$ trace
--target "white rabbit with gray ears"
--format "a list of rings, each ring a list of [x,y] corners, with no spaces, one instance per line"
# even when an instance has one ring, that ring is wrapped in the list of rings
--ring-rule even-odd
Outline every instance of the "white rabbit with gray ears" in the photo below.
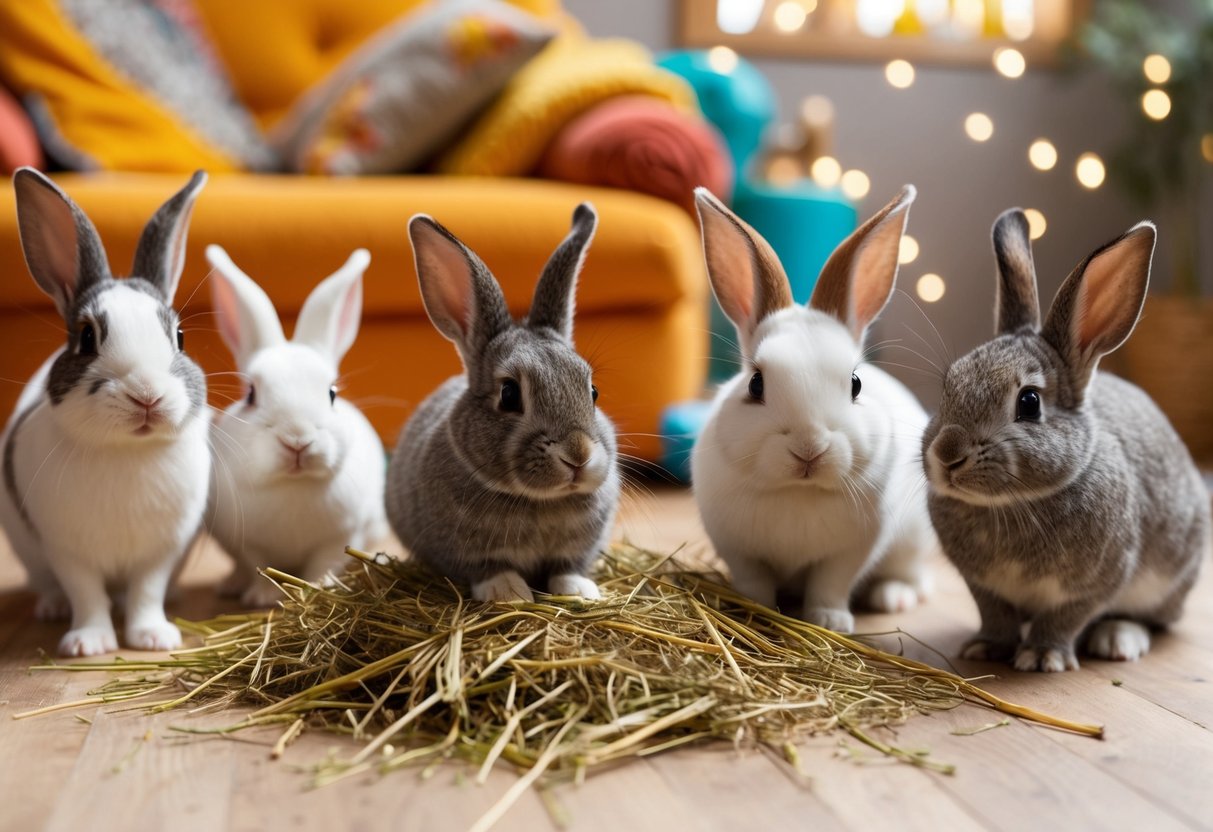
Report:
[[[221,590],[226,594],[240,594],[246,606],[270,606],[282,597],[276,586],[256,574],[257,568],[272,567],[321,583],[331,571],[340,571],[346,544],[361,548],[388,538],[383,502],[386,454],[377,433],[358,408],[338,394],[339,363],[355,341],[361,318],[363,274],[371,259],[365,248],[354,251],[343,266],[313,289],[300,311],[292,339],[287,340],[271,299],[218,245],[210,245],[206,253],[213,270],[211,291],[220,331],[248,385],[243,400],[234,402],[217,418],[212,429],[215,460],[211,498],[210,532],[238,563]]]
[[[945,375],[941,408],[923,437],[924,465],[930,485],[929,509],[945,552],[966,580],[981,613],[981,630],[961,651],[965,659],[1008,660],[1023,672],[1077,669],[1076,646],[1107,660],[1136,660],[1150,649],[1150,630],[1174,623],[1209,551],[1212,532],[1209,495],[1185,446],[1158,408],[1140,388],[1097,370],[1099,359],[1125,342],[1134,328],[1145,299],[1156,234],[1153,224],[1143,222],[1085,258],[1061,285],[1042,326],[1027,219],[1018,208],[1000,215],[992,230],[998,277],[995,338],[953,363]]]
[[[184,337],[172,303],[184,265],[186,237],[192,206],[207,177],[200,171],[155,213],[140,236],[129,279],[113,278],[101,240],[87,216],[49,179],[32,168],[20,168],[14,176],[20,238],[31,276],[54,302],[66,325],[66,343],[43,364],[22,392],[2,439],[4,489],[0,495],[0,520],[38,595],[35,612],[41,620],[71,616],[71,626],[58,645],[61,655],[90,656],[118,649],[110,608],[110,590],[125,589],[125,643],[135,649],[170,650],[181,645],[180,632],[165,616],[164,599],[172,574],[200,529],[206,502],[210,469],[204,374],[184,351]]]
[[[402,433],[390,465],[386,503],[391,526],[412,554],[443,575],[471,586],[473,597],[483,601],[532,601],[532,587],[544,587],[553,594],[600,598],[599,588],[586,574],[610,535],[620,492],[614,427],[597,406],[590,365],[573,349],[572,336],[575,284],[598,219],[589,203],[576,207],[570,233],[551,256],[537,284],[529,314],[522,322],[513,321],[498,283],[478,256],[429,216],[415,215],[408,224],[423,301],[434,326],[457,346],[466,372],[450,379],[419,406]]]
[[[863,337],[892,294],[897,273],[899,245],[915,190],[909,186],[837,247],[824,266],[808,306],[793,302],[786,273],[768,242],[705,189],[695,191],[708,272],[717,300],[737,328],[743,368],[720,389],[692,456],[692,482],[701,517],[718,554],[728,563],[736,589],[761,603],[774,606],[778,592],[803,595],[803,617],[810,622],[846,633],[852,630],[851,595],[882,612],[913,608],[929,588],[925,559],[935,548],[916,461],[926,415],[912,394],[894,378],[864,360]]]

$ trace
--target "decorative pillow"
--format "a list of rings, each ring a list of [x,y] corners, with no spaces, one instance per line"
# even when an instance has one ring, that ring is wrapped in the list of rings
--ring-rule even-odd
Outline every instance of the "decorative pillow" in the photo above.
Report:
[[[191,0],[8,0],[0,3],[0,78],[26,102],[47,151],[66,167],[171,171],[185,171],[204,166],[211,171],[276,168],[277,159],[257,131],[250,115],[235,98],[227,78],[200,29]]]
[[[376,35],[305,96],[274,129],[270,140],[291,168],[306,172],[350,175],[393,173],[409,170],[439,151],[467,120],[488,104],[516,72],[554,37],[555,31],[534,17],[500,0],[448,0],[409,14]]]
[[[42,168],[42,153],[32,124],[20,105],[4,89],[0,88],[0,173],[7,175],[24,165]]]
[[[542,177],[588,185],[601,185],[646,193],[671,201],[694,213],[693,189],[701,185],[728,201],[733,185],[733,164],[721,136],[703,118],[676,111],[668,102],[645,96],[623,96],[602,102],[565,125],[545,153],[537,170]]]

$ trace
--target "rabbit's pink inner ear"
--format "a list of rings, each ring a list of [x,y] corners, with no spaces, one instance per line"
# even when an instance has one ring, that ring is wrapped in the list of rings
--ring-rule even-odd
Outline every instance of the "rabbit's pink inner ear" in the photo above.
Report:
[[[241,360],[250,339],[250,334],[242,333],[240,305],[234,289],[225,277],[216,270],[211,273],[210,280],[212,300],[221,336],[234,356]]]
[[[475,311],[472,266],[460,245],[441,230],[429,218],[412,220],[410,227],[422,297],[432,321],[442,334],[452,341],[461,342],[466,341],[473,327]]]
[[[336,322],[336,328],[334,340],[334,352],[340,359],[351,346],[356,338],[360,322],[362,303],[362,278],[353,281],[344,294]]]
[[[16,179],[19,233],[28,267],[39,286],[56,301],[61,313],[65,314],[75,295],[79,274],[78,235],[75,215],[63,196],[51,186],[36,179],[40,175],[21,171]]]
[[[1092,257],[1085,270],[1076,305],[1072,328],[1080,353],[1084,355],[1101,355],[1115,349],[1128,338],[1140,315],[1147,288],[1155,236],[1153,226],[1142,226],[1131,231],[1110,247]]]

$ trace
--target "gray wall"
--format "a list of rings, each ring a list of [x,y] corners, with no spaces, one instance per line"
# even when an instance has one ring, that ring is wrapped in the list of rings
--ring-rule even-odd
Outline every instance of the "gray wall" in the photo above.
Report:
[[[1093,192],[1076,183],[1073,167],[1078,154],[1091,149],[1107,159],[1118,132],[1120,106],[1096,76],[1069,77],[1032,68],[1019,80],[1007,80],[986,66],[960,69],[919,66],[916,81],[908,91],[895,90],[884,81],[882,65],[751,59],[776,87],[783,116],[792,115],[803,96],[818,92],[832,98],[836,108],[835,154],[846,167],[857,167],[870,174],[872,190],[859,207],[862,216],[876,210],[905,182],[915,183],[920,194],[909,221],[909,231],[922,244],[920,258],[902,269],[899,285],[904,291],[885,314],[874,340],[899,339],[906,349],[886,348],[880,358],[916,369],[890,366],[933,407],[939,385],[924,359],[909,352],[959,354],[990,336],[994,286],[989,231],[996,214],[1010,206],[1036,207],[1046,215],[1049,230],[1034,244],[1042,297],[1047,299],[1084,254],[1140,219],[1108,184]],[[673,0],[565,0],[565,5],[594,35],[630,37],[659,51],[676,45]],[[1057,146],[1061,160],[1051,173],[1038,172],[1027,163],[1027,145],[1043,135]],[[947,280],[947,295],[936,304],[919,304],[912,288],[920,274],[934,271]],[[973,110],[988,113],[996,124],[993,139],[983,144],[973,143],[963,132],[963,118]],[[1164,226],[1154,273],[1165,282],[1167,269]]]

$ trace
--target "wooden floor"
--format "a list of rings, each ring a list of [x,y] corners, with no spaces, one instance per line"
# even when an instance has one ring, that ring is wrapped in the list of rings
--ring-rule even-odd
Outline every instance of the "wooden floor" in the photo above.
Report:
[[[765,829],[1034,830],[1192,830],[1213,828],[1213,570],[1206,570],[1181,624],[1142,662],[1130,665],[1088,661],[1080,672],[1046,676],[1018,674],[999,666],[957,663],[965,674],[999,674],[984,684],[1000,696],[1067,717],[1106,724],[1107,739],[1096,741],[1017,722],[973,735],[952,734],[995,722],[996,715],[973,706],[913,720],[895,733],[902,747],[930,749],[935,758],[958,766],[953,777],[888,762],[840,737],[822,737],[804,745],[799,773],[771,752],[717,745],[660,755],[591,777],[583,786],[557,786],[545,798],[529,790],[496,828],[535,831],[555,828],[553,813],[574,830],[731,830]],[[467,830],[516,780],[511,770],[501,769],[482,787],[473,785],[458,766],[444,767],[426,781],[409,771],[308,791],[297,768],[343,740],[307,735],[276,763],[268,757],[273,735],[213,739],[181,738],[169,725],[230,723],[232,715],[156,716],[93,707],[15,722],[10,714],[80,698],[98,677],[82,674],[27,672],[42,650],[52,651],[63,629],[31,622],[32,597],[19,590],[22,572],[6,550],[0,554],[0,830],[343,830]],[[929,605],[909,615],[861,617],[860,631],[885,631],[898,626],[951,657],[976,623],[976,611],[954,572],[940,563],[938,592]],[[687,492],[660,488],[654,496],[633,497],[621,521],[621,533],[636,543],[659,548],[688,543],[689,552],[709,554]],[[207,587],[227,569],[222,555],[207,544],[192,555],[176,614],[206,616],[220,608]],[[905,651],[930,662],[944,661],[906,639]]]

